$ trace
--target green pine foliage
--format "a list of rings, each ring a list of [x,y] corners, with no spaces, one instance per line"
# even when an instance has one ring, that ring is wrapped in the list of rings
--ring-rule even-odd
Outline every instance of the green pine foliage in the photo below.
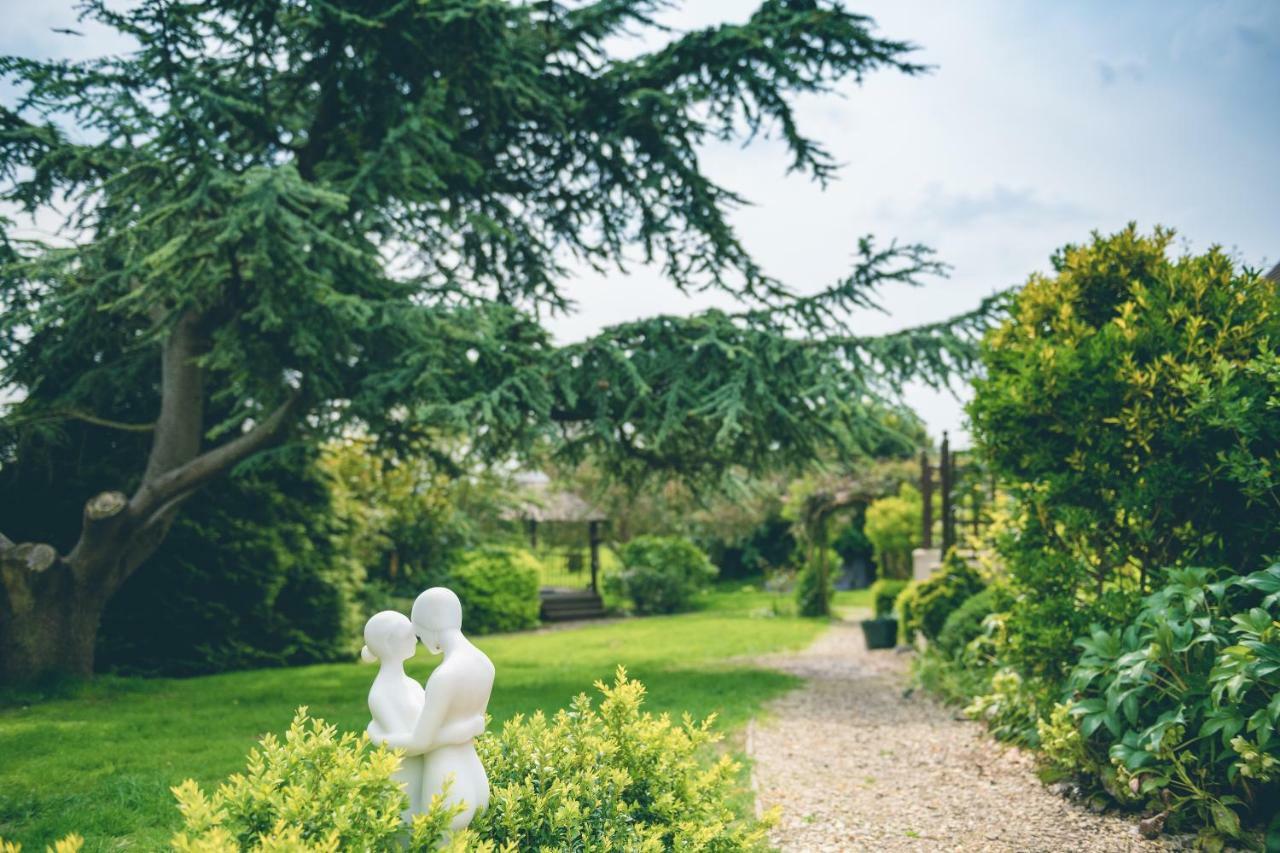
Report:
[[[265,449],[289,441],[317,443],[359,432],[397,449],[462,445],[477,462],[552,449],[569,464],[591,457],[619,478],[663,476],[706,482],[738,464],[756,471],[808,460],[832,445],[847,453],[885,443],[884,409],[908,378],[937,384],[974,363],[974,343],[999,299],[953,320],[886,336],[861,335],[852,323],[857,311],[877,305],[880,286],[916,284],[945,270],[924,246],[862,240],[848,276],[801,293],[768,276],[739,240],[729,213],[747,199],[706,175],[698,152],[711,140],[776,135],[794,171],[825,182],[836,165],[798,121],[793,104],[880,69],[915,75],[910,43],[877,36],[872,21],[831,0],[765,0],[743,21],[684,32],[640,53],[617,53],[620,35],[660,31],[656,0],[527,3],[484,0],[186,3],[146,0],[121,8],[91,0],[80,7],[86,24],[117,32],[125,46],[112,55],[69,61],[0,56],[0,81],[16,94],[0,121],[0,242],[0,386],[11,400],[0,412],[0,467],[18,461],[33,435],[56,441],[80,423],[110,434],[113,477],[100,486],[128,499],[105,541],[90,524],[77,534],[85,497],[23,538],[54,545],[73,592],[95,611],[156,546],[186,498]],[[544,318],[572,307],[561,289],[567,259],[609,271],[637,253],[684,292],[717,291],[730,297],[725,309],[639,319],[562,348],[553,344]],[[90,669],[82,647],[31,661],[12,661],[0,650],[4,670]],[[13,217],[60,216],[69,241],[30,240]],[[61,614],[53,590],[41,593],[41,620]]]

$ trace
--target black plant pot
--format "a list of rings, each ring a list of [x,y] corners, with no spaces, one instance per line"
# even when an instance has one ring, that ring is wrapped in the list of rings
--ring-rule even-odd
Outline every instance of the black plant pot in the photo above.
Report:
[[[895,648],[898,630],[898,621],[894,618],[876,618],[872,619],[862,620],[861,625],[868,649],[886,649]]]

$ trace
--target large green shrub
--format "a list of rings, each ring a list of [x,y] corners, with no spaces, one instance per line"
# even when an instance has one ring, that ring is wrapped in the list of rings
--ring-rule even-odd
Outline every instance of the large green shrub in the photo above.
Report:
[[[979,574],[963,560],[951,553],[947,555],[941,567],[930,578],[912,585],[908,601],[901,605],[902,630],[904,638],[910,642],[917,631],[930,641],[937,639],[947,619],[964,601],[984,588],[985,582]]]
[[[673,613],[688,609],[695,594],[708,586],[717,575],[717,571],[704,552],[685,537],[640,536],[626,543],[619,551],[622,569],[605,577],[610,592],[630,601],[635,612],[643,614]]]
[[[540,597],[540,566],[536,557],[526,550],[494,546],[486,546],[459,553],[449,567],[447,583],[462,602],[464,623],[468,631],[480,634],[523,630],[539,625]]]
[[[289,665],[349,658],[357,649],[362,614],[360,595],[365,566],[345,552],[343,520],[334,514],[328,484],[314,467],[314,453],[293,447],[210,486],[197,501],[188,501],[159,550],[128,580],[106,608],[98,640],[98,668],[133,674],[195,675],[234,669]]]
[[[1275,842],[1280,842],[1280,563],[1241,578],[1198,568],[1170,570],[1168,585],[1147,597],[1132,623],[1117,629],[1097,628],[1079,644],[1084,652],[1068,683],[1076,698],[1067,711],[1074,725],[1060,713],[1042,725],[1042,741],[1053,746],[1048,755],[1062,770],[1098,772],[1114,796],[1141,801],[1168,815],[1170,826],[1212,826],[1205,834],[1235,840],[1247,837],[1249,823],[1268,822]]]
[[[1061,680],[1076,657],[1072,641],[1092,623],[1117,624],[1131,617],[1143,592],[1158,584],[1164,567],[1193,564],[1222,565],[1241,573],[1280,548],[1280,526],[1273,508],[1280,502],[1280,423],[1274,403],[1280,390],[1280,284],[1237,266],[1223,250],[1169,259],[1172,232],[1159,229],[1145,237],[1132,226],[1112,236],[1095,235],[1087,245],[1066,247],[1053,258],[1053,274],[1033,276],[1013,300],[1008,319],[983,339],[981,372],[969,410],[978,447],[1016,501],[1016,529],[996,543],[1019,596],[1010,614],[1008,660],[1026,675]]]
[[[960,657],[972,642],[983,636],[986,620],[992,615],[1006,610],[1012,603],[1012,596],[1003,584],[995,583],[968,597],[947,616],[942,628],[938,633],[934,645],[939,653],[953,659]]]
[[[400,764],[396,753],[371,746],[366,736],[349,733],[339,735],[334,727],[309,717],[302,707],[282,740],[268,733],[249,757],[247,769],[207,794],[191,779],[174,788],[184,824],[171,843],[179,853],[238,853],[242,851],[263,851],[333,853],[349,850],[374,851],[433,851],[442,843],[454,812],[439,800],[406,831],[400,814],[408,803],[402,787],[390,777]],[[474,835],[466,830],[456,835],[446,849],[458,852],[477,849]]]
[[[912,551],[919,543],[922,532],[922,499],[920,493],[908,483],[900,487],[898,494],[878,499],[867,506],[864,524],[864,533],[871,542],[881,578],[905,579],[911,577]]]
[[[738,766],[726,754],[716,758],[710,747],[721,737],[711,729],[711,721],[674,723],[667,715],[654,716],[642,710],[644,687],[619,669],[613,686],[596,683],[603,696],[598,708],[583,694],[549,720],[540,712],[528,718],[516,716],[497,735],[485,735],[477,743],[493,789],[489,809],[477,817],[473,827],[480,836],[519,850],[737,851],[769,849],[764,836],[770,822],[738,818],[728,803],[737,795]]]

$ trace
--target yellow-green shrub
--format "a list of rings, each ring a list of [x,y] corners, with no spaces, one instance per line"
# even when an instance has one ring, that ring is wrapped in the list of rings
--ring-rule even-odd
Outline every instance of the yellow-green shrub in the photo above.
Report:
[[[171,842],[180,853],[234,853],[238,851],[399,851],[405,849],[425,851],[437,849],[455,812],[436,801],[428,814],[417,817],[411,832],[406,832],[400,814],[406,806],[405,793],[390,776],[399,766],[398,754],[372,746],[364,734],[347,733],[339,735],[334,727],[309,717],[302,707],[282,740],[269,733],[249,755],[246,772],[234,775],[208,795],[191,779],[174,788],[184,825]],[[463,851],[473,839],[467,833],[453,839],[454,849]]]
[[[491,806],[472,825],[481,837],[522,850],[615,850],[638,851],[697,850],[732,851],[766,849],[765,834],[771,820],[739,819],[728,804],[734,793],[739,766],[725,755],[713,760],[709,752],[720,736],[711,729],[712,719],[697,723],[686,716],[680,723],[641,711],[645,688],[619,668],[613,686],[597,683],[602,699],[598,708],[583,694],[549,720],[543,713],[510,719],[499,734],[482,737],[477,743],[492,786]]]
[[[922,499],[920,493],[909,484],[902,484],[898,494],[879,499],[868,505],[865,513],[864,532],[872,545],[881,578],[907,579],[911,574],[912,549],[918,544],[922,529]]]
[[[964,561],[951,552],[947,555],[938,571],[926,580],[911,584],[909,596],[904,595],[900,601],[901,625],[904,638],[909,642],[918,631],[930,641],[936,641],[948,617],[970,597],[983,589],[985,584],[981,576]]]

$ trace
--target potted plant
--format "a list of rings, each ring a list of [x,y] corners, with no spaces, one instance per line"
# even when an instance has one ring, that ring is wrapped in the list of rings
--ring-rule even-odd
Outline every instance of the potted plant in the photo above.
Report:
[[[870,586],[875,614],[874,618],[862,620],[861,625],[868,650],[892,648],[896,645],[898,630],[898,621],[894,616],[894,605],[898,595],[908,586],[908,580],[880,579]]]

